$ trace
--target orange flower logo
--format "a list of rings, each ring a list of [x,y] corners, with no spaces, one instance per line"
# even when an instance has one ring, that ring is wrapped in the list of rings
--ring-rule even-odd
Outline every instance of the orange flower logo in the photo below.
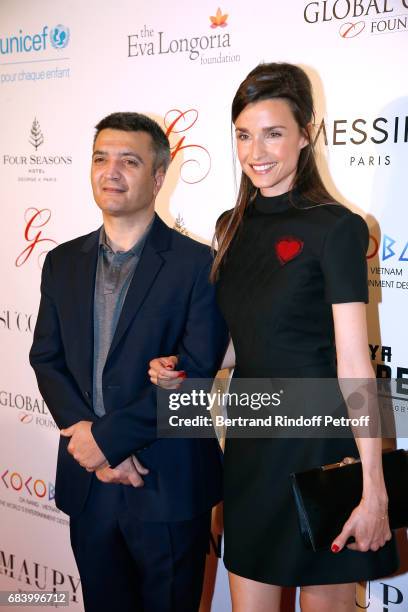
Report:
[[[220,8],[218,8],[215,16],[210,16],[211,24],[210,28],[225,27],[228,25],[227,22],[228,14],[222,14],[222,12]]]

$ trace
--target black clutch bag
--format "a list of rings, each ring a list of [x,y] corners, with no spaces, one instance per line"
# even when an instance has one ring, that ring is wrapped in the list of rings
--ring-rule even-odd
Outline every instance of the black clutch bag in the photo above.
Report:
[[[361,461],[345,464],[341,463],[323,466],[310,470],[291,474],[292,484],[301,532],[307,546],[315,551],[330,548],[332,542],[342,530],[353,509],[361,502],[363,482]],[[400,449],[383,453],[383,465],[384,475],[389,502],[388,511],[391,530],[403,527],[408,527],[408,451]]]

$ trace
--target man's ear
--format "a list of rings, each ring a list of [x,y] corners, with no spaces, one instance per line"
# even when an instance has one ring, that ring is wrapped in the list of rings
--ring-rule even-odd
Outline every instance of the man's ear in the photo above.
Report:
[[[156,197],[162,186],[165,178],[166,173],[163,167],[162,167],[157,170],[156,171],[154,175],[154,184],[155,182],[154,191],[154,196]]]

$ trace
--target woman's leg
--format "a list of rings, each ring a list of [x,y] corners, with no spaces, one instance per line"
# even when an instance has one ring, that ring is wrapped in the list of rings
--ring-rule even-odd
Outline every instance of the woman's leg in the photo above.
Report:
[[[281,587],[267,584],[248,579],[229,572],[229,579],[233,612],[280,612]]]
[[[301,588],[300,603],[302,612],[355,612],[356,606],[356,583],[349,584],[327,585],[306,586]]]

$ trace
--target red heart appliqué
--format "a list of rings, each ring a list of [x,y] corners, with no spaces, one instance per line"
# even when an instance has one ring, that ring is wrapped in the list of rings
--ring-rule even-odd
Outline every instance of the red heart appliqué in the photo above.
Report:
[[[276,242],[275,247],[276,253],[280,263],[283,265],[290,261],[299,255],[303,251],[304,242],[297,238],[291,236],[287,236],[282,238]]]

